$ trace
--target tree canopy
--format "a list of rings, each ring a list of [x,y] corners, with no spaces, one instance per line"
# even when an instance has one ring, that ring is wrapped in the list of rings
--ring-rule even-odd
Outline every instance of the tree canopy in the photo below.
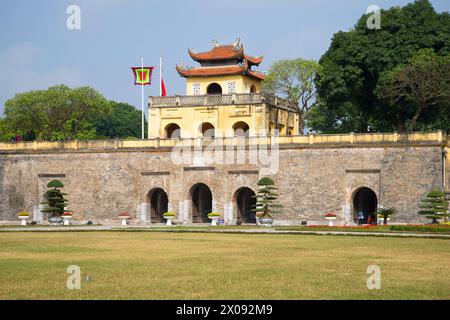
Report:
[[[278,95],[289,100],[299,106],[300,118],[299,124],[300,132],[303,132],[304,126],[304,119],[316,102],[316,88],[314,80],[320,70],[320,66],[316,61],[299,58],[291,60],[279,60],[272,64],[263,83],[263,91],[272,95]]]
[[[412,100],[408,102],[410,108],[406,107],[406,101],[387,99],[381,94],[383,81],[393,70],[409,61],[422,49],[429,49],[438,56],[448,56],[450,52],[450,15],[446,12],[438,14],[428,0],[418,0],[403,7],[394,7],[388,10],[381,10],[381,29],[368,29],[366,23],[370,14],[363,15],[351,31],[335,33],[329,48],[319,61],[322,71],[315,80],[318,91],[318,103],[308,116],[308,126],[315,130],[327,133],[356,131],[361,133],[369,130],[390,131],[394,130],[403,131],[414,121],[412,129],[420,129],[424,127],[438,127],[443,125],[443,118],[448,119],[448,109],[441,105],[437,108],[426,108],[422,110],[416,120],[412,121],[418,104]],[[429,114],[440,112],[439,116]],[[395,104],[400,101],[402,105]]]
[[[0,140],[10,140],[18,134],[25,140],[63,140],[78,139],[82,140],[104,138],[137,138],[141,136],[141,113],[131,105],[106,100],[100,93],[89,87],[70,88],[64,85],[52,86],[46,90],[38,90],[17,94],[5,103],[4,117],[0,119]]]

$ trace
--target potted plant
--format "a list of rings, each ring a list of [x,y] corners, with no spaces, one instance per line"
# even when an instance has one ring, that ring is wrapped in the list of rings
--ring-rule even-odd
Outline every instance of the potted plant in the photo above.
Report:
[[[18,213],[18,217],[21,221],[21,225],[25,226],[26,224],[26,220],[29,219],[30,215],[28,212],[23,211]]]
[[[258,222],[260,226],[266,227],[270,227],[273,223],[273,219],[272,214],[280,212],[274,209],[283,207],[275,202],[278,198],[278,195],[275,191],[278,189],[274,187],[275,184],[273,180],[267,177],[263,177],[258,181],[258,185],[259,189],[257,194],[252,197],[256,198],[256,204],[252,205],[252,209],[251,211],[255,213]]]
[[[52,225],[60,225],[63,221],[62,214],[66,212],[65,208],[67,207],[68,201],[66,198],[67,194],[60,190],[65,186],[61,181],[57,180],[51,180],[47,185],[48,189],[44,196],[44,201],[40,203],[44,205],[44,207],[41,211],[49,214],[48,222]]]
[[[377,213],[378,223],[379,224],[384,223],[382,224],[387,225],[387,222],[390,221],[390,215],[392,215],[396,213],[396,210],[393,208],[380,208]]]
[[[330,226],[330,227],[334,226],[334,222],[337,218],[336,214],[331,212],[326,214],[325,213],[325,218],[328,222],[328,226]]]
[[[162,214],[163,218],[167,220],[167,221],[166,225],[168,226],[172,226],[172,220],[175,219],[176,216],[175,215],[173,212],[166,212]]]
[[[70,219],[72,218],[73,214],[70,212],[64,212],[64,214],[62,214],[63,221],[63,225],[70,225]]]
[[[212,212],[208,214],[208,218],[211,219],[211,224],[212,226],[216,226],[219,224],[217,223],[221,215],[219,215],[221,214],[216,212]]]
[[[119,215],[119,219],[121,219],[121,225],[123,226],[127,226],[128,224],[128,219],[130,219],[130,216],[128,212],[121,212]]]

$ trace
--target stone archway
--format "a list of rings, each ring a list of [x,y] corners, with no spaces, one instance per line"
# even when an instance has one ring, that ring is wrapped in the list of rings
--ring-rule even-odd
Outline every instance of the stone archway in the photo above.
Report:
[[[376,221],[376,213],[378,206],[378,199],[376,193],[371,189],[367,187],[363,187],[356,189],[352,197],[353,211],[353,217],[355,221],[358,221],[359,212],[363,212],[364,218],[363,223],[368,223],[370,219],[370,221]]]
[[[248,137],[249,135],[249,126],[246,122],[242,121],[238,121],[233,125],[234,135],[236,137]]]
[[[214,125],[208,122],[203,122],[199,127],[200,132],[203,137],[208,138],[213,138],[215,135],[215,129]]]
[[[202,183],[198,183],[191,187],[190,191],[191,207],[191,214],[193,223],[206,223],[210,222],[210,221],[207,215],[212,211],[212,194],[210,188],[206,184]]]
[[[165,128],[165,138],[174,139],[179,139],[180,137],[180,126],[174,123],[170,123],[172,124],[168,124]]]
[[[162,214],[168,211],[168,198],[167,194],[163,189],[159,188],[153,188],[148,194],[148,200],[150,204],[150,215],[152,223],[162,223],[166,221],[162,218]]]
[[[234,195],[233,198],[236,210],[236,220],[237,224],[248,223],[256,223],[256,218],[255,213],[251,211],[252,205],[256,204],[255,192],[251,189],[247,187],[242,187],[237,190]]]

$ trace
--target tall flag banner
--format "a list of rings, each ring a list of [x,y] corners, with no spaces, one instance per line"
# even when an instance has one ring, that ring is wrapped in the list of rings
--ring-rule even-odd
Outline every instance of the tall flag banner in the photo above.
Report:
[[[135,81],[134,85],[151,85],[151,80],[153,72],[154,67],[131,67],[131,68],[133,72]]]
[[[141,123],[142,139],[145,139],[144,126],[145,121],[144,112],[144,86],[147,85],[151,85],[151,79],[154,67],[144,67],[144,60],[145,59],[141,58],[141,67],[131,67],[134,76],[135,82],[134,84],[137,85],[141,86],[141,118]]]
[[[165,97],[166,95],[166,89],[162,74],[163,74],[162,59],[162,57],[160,57],[160,95],[161,97]]]

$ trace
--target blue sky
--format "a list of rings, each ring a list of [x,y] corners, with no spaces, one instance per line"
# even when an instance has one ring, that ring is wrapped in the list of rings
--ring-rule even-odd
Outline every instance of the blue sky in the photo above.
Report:
[[[359,17],[372,5],[387,8],[412,2],[405,0],[344,0],[338,1],[326,0],[229,0],[225,1],[203,0],[160,1],[142,0],[13,0],[0,2],[0,115],[3,111],[3,103],[17,93],[35,89],[43,89],[61,82],[70,86],[92,86],[109,99],[127,102],[140,108],[140,88],[134,86],[130,65],[140,65],[140,56],[144,57],[147,65],[158,65],[160,55],[164,60],[164,78],[169,95],[185,93],[184,79],[179,77],[174,65],[183,61],[188,65],[196,65],[187,54],[188,47],[202,52],[209,50],[213,39],[217,39],[221,44],[230,43],[240,36],[248,55],[264,55],[265,59],[259,69],[266,70],[272,62],[279,59],[300,57],[317,60],[326,50],[335,31],[351,29]],[[70,30],[66,29],[67,7],[73,3],[81,8],[81,30]],[[432,0],[433,5],[438,12],[450,11],[450,0]],[[146,95],[158,95],[159,89],[157,82],[146,90]]]

